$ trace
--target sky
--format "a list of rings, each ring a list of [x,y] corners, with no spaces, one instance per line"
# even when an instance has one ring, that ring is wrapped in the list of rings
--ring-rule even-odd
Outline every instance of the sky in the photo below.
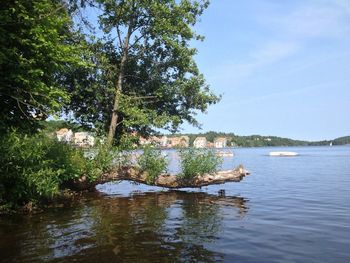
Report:
[[[198,50],[195,60],[211,88],[217,94],[222,94],[222,99],[218,104],[209,107],[207,114],[198,114],[198,119],[202,126],[202,130],[183,124],[183,133],[193,133],[209,131],[233,132],[238,135],[249,135],[253,134],[270,135],[306,140],[315,140],[332,139],[342,136],[350,135],[350,0],[225,0],[212,0],[210,5],[201,18],[200,23],[195,26],[195,30],[205,37],[205,41],[192,43]]]

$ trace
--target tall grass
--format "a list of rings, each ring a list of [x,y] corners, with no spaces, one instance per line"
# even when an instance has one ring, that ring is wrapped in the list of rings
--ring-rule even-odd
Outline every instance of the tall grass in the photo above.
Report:
[[[189,180],[197,175],[201,175],[209,173],[213,173],[217,171],[219,166],[223,162],[222,158],[216,155],[214,151],[210,150],[202,149],[185,149],[179,151],[181,166],[182,172],[178,176],[182,179]]]
[[[140,170],[147,173],[147,177],[146,182],[149,184],[154,184],[154,183],[157,178],[162,172],[166,171],[168,163],[165,157],[161,155],[161,151],[150,147],[151,146],[146,146],[143,150],[143,154],[138,158],[137,162],[140,168]]]

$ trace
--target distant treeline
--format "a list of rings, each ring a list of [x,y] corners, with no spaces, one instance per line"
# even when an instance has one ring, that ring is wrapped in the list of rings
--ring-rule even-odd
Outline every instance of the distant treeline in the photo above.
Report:
[[[341,145],[350,144],[350,136],[341,137],[333,140],[315,141],[308,141],[296,140],[274,136],[263,136],[257,135],[243,136],[235,135],[234,133],[230,133],[216,132],[211,131],[206,133],[192,134],[181,134],[190,138],[190,143],[191,147],[196,137],[201,136],[206,138],[208,142],[213,142],[216,137],[227,137],[227,146],[236,147],[253,147],[276,146],[315,146],[330,145],[332,142],[332,145]],[[175,136],[179,136],[178,134],[176,135],[171,135],[168,137]]]
[[[181,135],[188,136],[190,140],[189,142],[190,146],[193,146],[193,142],[195,138],[201,136],[206,138],[208,142],[214,142],[215,137],[223,137],[227,138],[227,146],[232,147],[253,147],[276,146],[315,146],[330,145],[332,142],[332,145],[343,145],[350,144],[350,136],[346,136],[337,138],[333,140],[313,141],[308,141],[296,140],[274,136],[262,136],[258,135],[242,136],[236,135],[233,133],[227,133],[210,131],[210,132],[195,134],[179,134],[167,135],[168,137],[183,136]],[[64,127],[72,129],[76,132],[77,131],[89,131],[88,127],[86,127],[70,122],[60,120],[58,121],[48,121],[42,122],[43,129],[47,132],[53,132],[59,129]]]

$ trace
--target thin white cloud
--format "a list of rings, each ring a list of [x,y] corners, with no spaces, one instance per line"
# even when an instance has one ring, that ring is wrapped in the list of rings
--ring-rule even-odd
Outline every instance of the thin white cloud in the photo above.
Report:
[[[350,32],[350,1],[340,0],[331,0],[333,1],[326,0],[322,1],[318,0],[319,1],[304,1],[302,5],[299,6],[289,13],[282,13],[266,14],[260,18],[260,22],[275,31],[282,36],[293,39],[308,38],[328,38],[341,37]]]
[[[339,60],[350,56],[350,51],[346,52],[343,52],[337,53],[334,55],[329,55],[321,56],[316,59],[311,60],[303,61],[303,63],[297,63],[294,65],[289,67],[288,70],[281,72],[278,73],[280,74],[276,74],[275,77],[279,77],[286,76],[300,72],[306,71],[306,70],[311,68],[315,68],[321,65],[325,65],[330,63],[334,63],[334,61],[338,61]]]
[[[261,69],[267,66],[277,62],[291,56],[297,52],[299,48],[297,44],[292,42],[269,42],[259,49],[251,52],[247,57],[245,62],[227,62],[218,68],[213,72],[211,77],[209,76],[208,80],[219,80],[224,81],[228,80],[235,81],[249,77],[254,74]]]
[[[295,55],[295,56],[307,46],[308,41],[316,38],[329,39],[338,38],[350,40],[348,36],[350,33],[350,0],[307,0],[299,2],[300,4],[291,9],[285,9],[286,11],[278,12],[273,8],[262,15],[257,15],[257,23],[267,31],[269,38],[262,42],[261,48],[253,51],[244,58],[244,62],[238,61],[225,61],[208,75],[208,80],[214,82],[219,81],[223,83],[229,81],[233,84],[250,77],[261,70],[266,68]],[[312,61],[302,62],[306,64],[300,66],[304,68],[308,65],[313,65]],[[278,2],[274,2],[275,6],[283,7],[284,3]]]
[[[280,60],[293,54],[297,51],[298,47],[296,43],[290,42],[268,42],[262,49],[252,52],[250,56],[252,58],[255,60],[254,64],[269,64]]]
[[[321,83],[314,85],[307,86],[300,88],[292,89],[284,91],[267,94],[260,96],[255,97],[244,100],[238,101],[235,106],[239,106],[251,104],[255,104],[258,102],[260,102],[268,100],[275,100],[279,98],[283,98],[300,95],[303,94],[310,92],[315,92],[315,90],[318,90],[326,88],[330,88],[334,87],[338,85],[344,84],[344,81],[331,81],[333,82]]]

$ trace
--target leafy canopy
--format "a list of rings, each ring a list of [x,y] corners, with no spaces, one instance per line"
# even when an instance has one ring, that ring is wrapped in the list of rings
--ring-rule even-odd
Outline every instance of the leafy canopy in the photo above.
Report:
[[[142,0],[97,0],[91,3],[100,12],[99,25],[103,32],[103,37],[90,46],[94,51],[95,68],[78,73],[84,80],[84,85],[75,85],[73,89],[69,91],[72,95],[72,102],[66,110],[75,112],[75,117],[85,124],[107,130],[113,109],[114,98],[118,99],[118,128],[119,134],[126,131],[137,131],[143,134],[153,133],[156,128],[164,128],[175,132],[184,121],[198,126],[195,116],[199,112],[205,112],[210,104],[218,103],[219,97],[211,92],[203,76],[199,71],[194,59],[197,49],[190,47],[191,41],[204,39],[192,30],[200,16],[208,5],[208,1]],[[122,70],[122,88],[117,90],[117,82]],[[122,56],[126,56],[125,66],[121,67]]]
[[[80,55],[83,49],[76,42],[73,46],[75,35],[72,29],[72,22],[65,6],[59,0],[11,0],[2,2],[0,10],[0,99],[2,103],[0,117],[0,129],[4,131],[19,127],[23,131],[34,131],[38,120],[42,119],[61,110],[62,105],[70,100],[66,91],[60,84],[65,73],[69,67],[78,67],[82,66]]]

